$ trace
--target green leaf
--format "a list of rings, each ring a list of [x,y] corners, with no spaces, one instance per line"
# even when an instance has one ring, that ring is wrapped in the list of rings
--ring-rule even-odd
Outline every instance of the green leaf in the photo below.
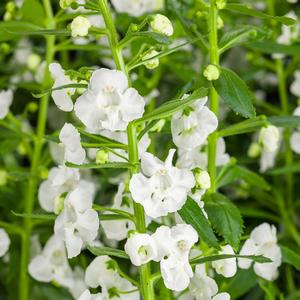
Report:
[[[253,50],[268,54],[280,53],[282,54],[294,56],[300,56],[300,44],[296,43],[292,45],[287,45],[279,44],[273,41],[265,41],[263,42],[255,42],[248,44],[247,43],[247,47]]]
[[[51,221],[55,220],[57,216],[53,214],[46,214],[34,213],[30,214],[24,213],[17,213],[13,211],[11,211],[13,215],[17,216],[18,217],[33,219],[46,220],[51,220]]]
[[[216,184],[217,188],[227,185],[240,180],[243,180],[253,186],[256,186],[264,190],[270,190],[270,186],[269,185],[265,180],[265,179],[254,172],[244,167],[235,165],[229,165],[225,170],[224,168],[224,172],[220,173],[216,180]]]
[[[81,169],[112,169],[110,168],[119,169],[128,169],[132,167],[132,165],[128,163],[119,162],[115,162],[103,164],[90,163],[86,164],[79,165],[68,162],[64,163],[67,167]]]
[[[285,246],[280,246],[282,255],[282,258],[283,262],[289,264],[295,268],[299,271],[300,271],[300,254],[299,254],[296,252]]]
[[[1,42],[10,40],[15,39],[18,37],[16,33],[20,32],[29,31],[37,30],[42,29],[41,27],[26,21],[3,21],[5,22],[0,22],[0,40]]]
[[[235,112],[247,118],[255,117],[255,110],[252,101],[254,100],[254,96],[250,92],[245,82],[235,73],[231,70],[223,68],[221,68],[221,73],[219,79],[215,81],[213,81],[213,85],[218,93],[223,99],[226,104]]]
[[[268,118],[268,121],[272,124],[278,127],[290,127],[294,128],[296,127],[300,127],[300,117],[298,116],[288,115],[290,116],[272,116]]]
[[[246,255],[226,254],[223,254],[219,255],[215,255],[198,258],[193,259],[189,262],[194,265],[196,264],[200,264],[208,262],[216,261],[221,260],[233,258],[240,258],[249,259],[253,261],[253,262],[262,263],[268,263],[272,262],[272,260],[262,255]]]
[[[45,16],[44,9],[41,3],[37,0],[24,0],[23,4],[21,8],[22,20],[27,21],[40,26],[44,26],[45,20]]]
[[[205,207],[205,211],[206,211],[214,229],[224,238],[226,242],[230,244],[233,248],[237,249],[239,245],[240,240],[243,230],[243,220],[240,212],[238,209],[228,198],[221,194],[217,193],[212,193],[204,196]]]
[[[225,9],[231,11],[250,16],[264,19],[273,20],[277,21],[288,26],[293,25],[297,22],[293,19],[285,16],[272,16],[255,9],[253,9],[242,4],[228,3],[225,7]]]
[[[237,29],[234,29],[230,31],[225,33],[220,40],[219,46],[219,50],[220,54],[231,48],[236,46],[261,40],[266,38],[270,36],[271,32],[268,28],[262,28],[262,27],[246,25],[247,26],[242,26]]]
[[[129,219],[128,216],[124,216],[116,214],[102,214],[100,217],[101,221],[106,221],[121,220],[127,220]]]
[[[120,258],[129,259],[129,258],[125,251],[120,250],[118,249],[107,247],[99,247],[87,246],[88,250],[93,254],[97,256],[102,256],[106,255]]]
[[[32,96],[35,98],[40,98],[54,91],[59,90],[60,90],[68,88],[87,88],[88,86],[87,84],[77,83],[71,83],[73,84],[68,84],[53,88],[45,90],[40,93],[32,93]]]
[[[120,40],[120,45],[128,43],[130,41],[136,41],[136,40],[153,45],[154,44],[170,44],[170,42],[171,42],[169,37],[163,34],[158,33],[154,32],[147,31],[144,31],[140,32],[133,32],[129,33],[121,42]]]
[[[293,162],[293,164],[291,165],[287,165],[283,167],[276,168],[267,172],[267,174],[272,175],[281,175],[285,174],[296,173],[300,172],[300,162]]]
[[[138,124],[143,122],[166,118],[172,115],[176,112],[184,108],[189,105],[190,105],[195,101],[204,97],[207,95],[208,91],[207,89],[202,87],[194,91],[191,95],[184,99],[180,99],[169,101],[157,108],[151,112],[145,115],[141,118],[134,121],[133,122],[133,123]]]
[[[210,247],[219,248],[218,242],[216,237],[207,219],[203,213],[201,209],[195,201],[189,197],[188,198],[186,202],[182,208],[178,212],[182,219],[188,224],[192,225],[199,235],[202,240]]]

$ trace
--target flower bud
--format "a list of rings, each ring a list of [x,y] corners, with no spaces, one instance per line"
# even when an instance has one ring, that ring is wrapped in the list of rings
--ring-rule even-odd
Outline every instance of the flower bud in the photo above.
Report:
[[[36,102],[30,102],[27,107],[28,108],[28,112],[29,111],[32,113],[36,112],[38,110],[38,106]]]
[[[77,1],[75,0],[60,0],[59,3],[60,7],[63,9],[65,9],[69,7],[75,2]]]
[[[154,58],[154,59],[149,60],[144,63],[145,67],[149,69],[154,69],[159,66],[159,60],[158,58]],[[142,60],[146,60],[151,58],[159,54],[160,53],[154,50],[152,50],[152,51],[143,56]]]
[[[173,27],[171,22],[166,16],[159,14],[155,14],[150,24],[150,25],[153,31],[155,32],[169,36],[173,35]]]
[[[12,13],[13,13],[16,7],[15,3],[11,1],[7,3],[5,9],[6,7],[6,11]]]
[[[99,164],[104,164],[108,162],[108,160],[109,156],[108,151],[102,149],[98,151],[97,150],[96,157],[96,163]]]
[[[224,9],[226,6],[226,2],[228,1],[224,0],[216,0],[216,7],[220,10]]]
[[[72,21],[71,26],[71,31],[72,37],[76,37],[80,36],[83,37],[88,35],[88,31],[91,26],[91,25],[88,19],[84,17],[80,16],[78,16]]]
[[[218,80],[217,79],[219,78],[220,74],[220,72],[217,66],[213,65],[208,65],[204,71],[203,75],[206,77],[208,81]]]
[[[27,65],[30,70],[34,70],[40,65],[41,61],[41,57],[38,55],[33,53],[31,54],[30,54],[27,60]]]
[[[279,141],[280,135],[279,131],[277,127],[272,125],[270,125],[266,127],[261,129],[259,135],[259,141],[262,145],[265,151],[270,152],[274,152],[278,149],[279,145]]]
[[[219,16],[218,15],[217,22],[217,28],[219,29],[223,28],[224,24],[223,19]]]
[[[199,168],[198,168],[194,170],[194,175],[196,182],[196,187],[200,189],[208,189],[211,187],[211,183],[210,176],[208,172]]]
[[[65,195],[58,195],[54,200],[54,212],[56,215],[61,214],[59,213],[63,210],[64,206]]]
[[[6,171],[4,170],[0,170],[0,186],[5,186],[7,183],[7,179],[8,175]]]
[[[23,156],[26,155],[27,152],[25,147],[23,143],[20,143],[17,148],[17,152],[21,155]]]
[[[251,143],[251,144],[248,150],[247,155],[251,158],[255,158],[259,156],[261,151],[261,146],[257,143]]]
[[[0,47],[0,51],[3,53],[8,53],[10,50],[10,45],[7,43],[1,43]]]
[[[4,22],[5,21],[9,21],[12,20],[13,16],[12,13],[11,13],[8,11],[6,11],[3,17]]]

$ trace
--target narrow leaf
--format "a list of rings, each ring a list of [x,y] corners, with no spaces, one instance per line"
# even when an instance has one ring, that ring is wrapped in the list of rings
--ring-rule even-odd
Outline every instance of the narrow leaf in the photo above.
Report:
[[[199,235],[202,240],[209,246],[216,248],[219,248],[218,242],[216,237],[207,219],[198,205],[193,199],[189,198],[188,198],[185,204],[179,212],[178,212],[182,219],[188,224],[192,225]]]
[[[144,122],[149,121],[166,118],[172,115],[176,112],[191,104],[195,101],[204,97],[207,95],[208,91],[206,88],[200,88],[196,90],[191,94],[191,95],[184,99],[180,99],[169,101],[157,108],[151,112],[145,115],[141,118],[134,121],[132,121],[136,124]]]
[[[228,198],[221,194],[215,193],[204,195],[205,209],[214,229],[224,238],[226,242],[230,244],[233,248],[237,249],[238,248],[242,232],[243,232],[243,220],[240,212],[238,209]]]
[[[293,164],[291,165],[287,165],[283,167],[276,168],[272,170],[267,172],[267,174],[272,175],[280,175],[292,173],[296,173],[300,172],[300,162],[293,162]]]
[[[289,264],[295,268],[299,271],[300,271],[300,254],[299,254],[296,252],[285,246],[281,246],[282,259],[285,263]]]
[[[268,121],[274,125],[280,127],[290,127],[294,128],[296,127],[300,127],[300,117],[298,116],[288,115],[290,116],[272,116],[268,118]]]
[[[56,215],[52,214],[43,214],[35,213],[30,214],[24,213],[17,213],[13,211],[11,211],[13,215],[17,216],[18,217],[33,219],[46,220],[51,220],[51,221],[56,219]]]
[[[264,13],[258,10],[254,9],[251,8],[242,4],[228,3],[225,8],[227,10],[250,16],[264,19],[273,20],[277,21],[288,26],[293,25],[297,22],[293,19],[285,16],[272,16]]]
[[[101,247],[87,246],[88,250],[93,254],[97,256],[102,256],[106,255],[120,258],[129,259],[129,258],[125,251],[120,250],[118,249],[107,247]]]
[[[90,163],[86,164],[79,165],[68,162],[64,163],[67,167],[81,169],[112,169],[110,168],[119,169],[128,169],[132,167],[132,165],[128,163],[119,162],[115,162],[103,164]]]
[[[297,43],[290,45],[279,44],[271,40],[272,41],[255,42],[247,44],[247,48],[264,53],[269,54],[279,53],[287,55],[296,56],[300,56],[300,44],[298,43]]]
[[[218,93],[223,99],[226,104],[236,113],[241,115],[247,118],[255,117],[255,111],[254,107],[252,103],[254,100],[254,96],[250,92],[245,82],[235,73],[231,70],[223,68],[222,67],[221,72],[219,79],[213,82],[214,87]]]

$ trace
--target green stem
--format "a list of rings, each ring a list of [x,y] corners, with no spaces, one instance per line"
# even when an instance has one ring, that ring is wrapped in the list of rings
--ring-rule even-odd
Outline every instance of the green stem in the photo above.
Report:
[[[218,37],[217,26],[218,11],[214,0],[210,0],[209,23],[210,32],[209,35],[210,48],[209,52],[210,58],[210,64],[219,65]],[[210,191],[214,192],[216,188],[215,186],[216,172],[215,161],[216,163],[216,150],[218,137],[218,133],[215,132],[209,136],[208,143],[208,169],[211,179],[211,187]],[[210,91],[210,108],[213,113],[218,117],[219,104],[218,99],[218,95],[216,91],[212,85]]]
[[[31,164],[31,176],[28,183],[24,207],[24,213],[28,214],[32,213],[36,196],[38,181],[37,173],[38,173],[43,144],[43,139],[45,131],[49,96],[47,93],[41,100],[39,109],[38,118],[36,137],[34,141],[34,147]],[[20,271],[19,294],[19,300],[29,300],[29,279],[27,271],[29,258],[30,243],[30,239],[32,227],[32,223],[30,218],[24,218],[24,235],[22,235],[21,262]],[[46,36],[46,62],[48,66],[52,62],[54,55],[55,36]],[[44,7],[47,17],[46,21],[48,29],[54,29],[55,26],[52,9],[50,0],[43,0]],[[50,75],[47,67],[44,75],[43,86],[48,86]]]
[[[113,56],[117,69],[122,70],[127,76],[129,83],[130,81],[129,76],[128,76],[122,54],[122,52],[119,46],[118,37],[117,33],[112,17],[107,0],[99,0],[100,6],[105,24],[108,31],[108,36]],[[128,144],[128,151],[129,161],[132,166],[130,170],[131,176],[139,171],[138,143],[136,129],[135,125],[132,123],[130,123],[127,128]],[[144,300],[153,300],[155,299],[153,287],[152,283],[150,280],[151,273],[150,262],[139,267],[140,279],[140,288],[142,296]],[[145,215],[143,207],[139,204],[134,202],[134,213],[136,221],[136,230],[141,233],[145,233],[146,231]]]

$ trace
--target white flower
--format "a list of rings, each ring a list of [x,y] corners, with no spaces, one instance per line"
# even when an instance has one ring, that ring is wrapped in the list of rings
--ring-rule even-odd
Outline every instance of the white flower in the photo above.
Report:
[[[69,112],[73,110],[73,102],[71,98],[71,97],[75,92],[76,88],[63,88],[65,89],[56,90],[52,91],[51,95],[57,107],[63,111]],[[70,78],[70,77],[65,75],[65,71],[64,71],[59,63],[51,63],[49,66],[49,70],[54,81],[53,88],[52,86],[53,90],[55,88],[73,83]]]
[[[64,157],[65,161],[70,162],[76,164],[81,164],[84,162],[86,155],[85,151],[82,147],[81,144],[80,135],[78,131],[72,124],[66,123],[65,123],[59,134],[59,138],[64,147],[65,153],[64,152]]]
[[[85,277],[85,281],[88,286],[95,288],[101,285],[102,293],[112,288],[116,288],[121,291],[131,291],[136,288],[127,280],[121,277],[116,270],[114,270],[112,266],[110,266],[111,259],[107,256],[98,256],[89,265],[86,270]],[[120,294],[120,300],[124,299],[133,300],[140,300],[139,292],[133,292],[128,294]],[[110,299],[108,297],[104,299]]]
[[[101,221],[101,225],[107,238],[115,240],[120,241],[126,238],[129,230],[133,230],[135,228],[134,223],[130,220],[112,220],[108,221]],[[123,182],[119,186],[118,191],[114,199],[114,203],[112,207],[112,208],[119,209],[132,213],[133,211],[132,206],[131,208],[131,203],[126,203],[124,204],[122,203],[124,190],[125,190],[125,186]]]
[[[154,15],[150,23],[150,25],[153,31],[164,35],[169,36],[173,35],[174,30],[171,22],[168,17],[165,16],[161,14],[157,14],[155,15]]]
[[[142,173],[134,174],[130,180],[129,189],[135,202],[142,204],[147,215],[153,218],[157,218],[179,210],[184,204],[187,198],[187,194],[195,184],[194,176],[190,170],[186,169],[180,169],[172,165],[172,162],[175,150],[171,149],[165,162],[161,161],[150,153],[144,153],[141,157],[141,169]]]
[[[188,261],[180,259],[179,257],[175,256],[171,256],[166,259],[163,259],[160,264],[162,276],[164,283],[167,288],[172,290],[175,291],[182,291],[187,288],[190,282],[190,278],[193,276],[193,272],[191,267],[188,262]]]
[[[280,248],[277,243],[276,227],[267,223],[263,223],[257,227],[252,231],[248,240],[244,244],[240,252],[240,255],[262,255],[273,260],[269,263],[254,263],[254,270],[257,275],[267,280],[271,281],[276,279],[278,275],[278,268],[281,264],[281,252]],[[238,259],[238,263],[240,268],[246,269],[250,267],[252,262],[248,259]]]
[[[183,224],[178,224],[171,228],[164,226],[159,227],[152,236],[155,241],[157,248],[157,254],[156,261],[160,261],[160,265],[163,279],[166,287],[175,291],[182,291],[189,285],[190,279],[193,275],[191,267],[189,264],[189,253],[192,247],[198,241],[198,235],[191,225]]]
[[[8,235],[4,229],[0,228],[0,257],[3,257],[7,252],[9,248],[10,244],[10,239]]]
[[[80,178],[80,175],[78,169],[72,169],[65,166],[59,166],[51,169],[49,173],[48,179],[42,182],[39,188],[38,195],[38,199],[41,206],[45,211],[50,212],[55,212],[55,201],[57,197],[66,192],[73,190],[78,183]]]
[[[67,196],[64,202],[64,208],[56,220],[54,228],[56,234],[65,241],[68,255],[68,259],[77,256],[85,245],[92,242],[97,236],[99,225],[99,218],[97,212],[92,209],[93,199],[95,188],[94,184],[86,181],[81,181],[77,187],[71,192]]]
[[[291,148],[295,153],[300,154],[300,130],[298,127],[292,134],[290,140],[290,144]],[[300,106],[298,106],[295,110],[293,114],[294,115],[299,117],[300,115]]]
[[[85,272],[78,266],[77,265],[72,273],[73,284],[72,288],[69,288],[69,291],[72,296],[76,299],[78,299],[86,289],[87,287],[84,280]]]
[[[165,1],[159,0],[133,0],[135,1],[129,0],[121,0],[123,1],[117,0],[113,0],[111,1],[117,12],[122,13],[127,13],[132,16],[137,17],[142,15],[148,12],[153,12],[151,11],[159,10],[163,8],[163,2]]]
[[[232,277],[236,274],[237,270],[237,267],[236,258],[226,258],[228,259],[224,259],[215,261],[212,262],[213,269],[214,267],[215,269],[218,274],[222,275],[227,278]],[[233,249],[230,245],[226,245],[222,247],[220,252],[218,254],[222,255],[223,254],[230,254],[234,255],[235,254]]]
[[[276,160],[276,156],[277,158],[278,151],[272,152],[263,151],[261,154],[260,161],[260,172],[264,172],[269,169],[274,167]]]
[[[286,1],[293,4],[298,2],[298,0],[288,0]]]
[[[49,282],[54,281],[65,287],[72,288],[73,286],[72,271],[68,263],[64,244],[60,237],[53,235],[47,242],[41,254],[34,257],[31,261],[29,265],[29,273],[35,280],[43,282]]]
[[[90,21],[86,18],[81,16],[78,16],[72,21],[71,26],[71,33],[72,37],[76,37],[81,36],[79,37],[87,36],[88,34],[89,29],[91,26],[91,25]]]
[[[298,97],[300,97],[300,71],[296,71],[294,74],[295,79],[290,87],[290,90],[292,94]]]
[[[148,234],[138,234],[138,233],[132,235],[128,238],[124,247],[125,251],[128,255],[131,261],[135,266],[139,266],[148,262],[154,259],[157,255],[157,249],[153,237]]]
[[[79,300],[106,300],[101,293],[93,294],[91,294],[89,290],[85,290],[78,299]]]
[[[274,152],[278,149],[279,145],[280,137],[280,133],[277,127],[272,125],[269,125],[269,126],[262,128],[259,133],[259,140],[263,147],[263,149],[267,152]]]
[[[0,92],[0,120],[5,118],[9,111],[9,109],[12,103],[13,99],[13,94],[12,90],[3,91],[5,90],[1,91]]]
[[[74,107],[75,113],[88,129],[95,131],[105,129],[113,131],[121,130],[125,130],[129,122],[142,116],[144,112],[144,107],[145,103],[143,99],[134,88],[128,88],[128,82],[125,74],[120,71],[101,68],[101,69],[94,71],[91,77],[88,90],[77,99]]]
[[[204,106],[207,101],[207,97],[199,99],[196,103],[173,115],[171,123],[172,137],[175,145],[180,148],[187,150],[191,150],[205,143],[208,135],[215,131],[218,125],[218,120],[214,113],[210,111],[208,107]]]

